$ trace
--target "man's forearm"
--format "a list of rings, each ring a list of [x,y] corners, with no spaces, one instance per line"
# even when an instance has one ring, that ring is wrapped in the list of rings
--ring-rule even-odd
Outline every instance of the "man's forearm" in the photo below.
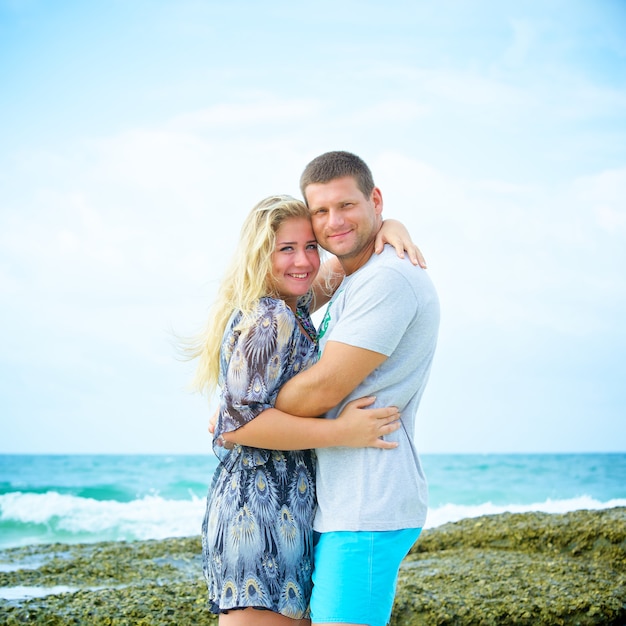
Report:
[[[383,354],[333,341],[327,341],[321,359],[310,368],[300,373],[290,380],[281,388],[275,405],[278,409],[295,415],[308,416],[320,416],[339,404],[375,369],[382,364],[387,357]]]
[[[302,372],[282,386],[276,400],[275,407],[280,410],[293,415],[312,417],[322,415],[340,402],[342,398],[335,399],[332,392],[326,384],[316,375],[315,366],[312,368]]]

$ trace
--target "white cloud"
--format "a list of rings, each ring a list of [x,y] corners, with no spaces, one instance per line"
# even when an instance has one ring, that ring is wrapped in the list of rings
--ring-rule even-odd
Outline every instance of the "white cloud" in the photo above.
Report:
[[[283,99],[258,93],[248,95],[244,98],[245,102],[233,102],[216,104],[208,108],[179,115],[173,118],[171,124],[173,128],[189,131],[199,131],[224,127],[255,126],[262,124],[268,124],[283,123],[291,121],[304,121],[323,112],[323,106],[319,100],[307,99]]]
[[[526,61],[529,51],[535,41],[536,26],[530,20],[522,19],[513,19],[510,21],[513,32],[513,39],[503,55],[505,64],[515,66],[520,66]]]
[[[375,171],[379,171],[387,215],[405,220],[429,257],[430,271],[440,279],[442,295],[447,305],[447,322],[453,327],[466,328],[478,324],[484,326],[493,325],[513,331],[522,328],[550,328],[557,332],[588,333],[621,323],[598,305],[599,301],[626,301],[626,278],[616,262],[617,245],[626,251],[626,233],[602,229],[594,203],[600,202],[601,214],[613,225],[621,228],[622,220],[623,172],[608,172],[562,185],[541,185],[525,186],[497,180],[477,181],[455,177],[405,155],[386,153],[378,159]]]
[[[211,174],[211,165],[217,157],[217,150],[207,141],[194,134],[157,129],[135,129],[114,136],[94,141],[90,147],[98,161],[99,174],[105,178],[112,178],[119,182],[125,182],[133,186],[153,191],[167,189],[184,195],[188,186],[201,181]]]
[[[573,185],[573,195],[593,208],[597,218],[599,226],[618,235],[626,220],[626,167],[616,169],[612,169],[592,175],[580,177]]]
[[[619,210],[611,206],[603,205],[596,205],[594,208],[598,223],[600,227],[607,231],[612,232],[626,231],[626,210]]]
[[[278,191],[296,194],[301,167],[316,154],[339,146],[356,151],[368,160],[383,191],[386,214],[405,221],[424,250],[442,301],[441,348],[429,392],[439,448],[481,446],[475,435],[489,428],[497,449],[502,426],[529,390],[526,449],[531,448],[552,393],[555,431],[569,430],[572,414],[596,411],[596,385],[606,384],[601,351],[623,343],[626,305],[623,118],[626,96],[615,69],[621,58],[602,45],[592,60],[577,7],[566,16],[578,29],[571,38],[544,9],[505,8],[500,2],[481,13],[472,8],[454,18],[414,6],[405,22],[407,6],[389,6],[380,16],[390,28],[380,32],[379,7],[361,14],[359,37],[341,35],[335,43],[316,38],[315,25],[283,12],[279,18],[294,29],[294,47],[278,39],[255,55],[256,14],[234,33],[214,29],[237,16],[228,8],[204,10],[179,40],[187,9],[157,12],[157,24],[138,51],[131,21],[139,14],[127,12],[129,38],[112,49],[95,40],[94,56],[116,67],[115,77],[101,76],[107,98],[86,97],[95,84],[91,62],[73,82],[54,54],[47,67],[48,101],[39,104],[28,84],[38,84],[34,64],[57,44],[53,31],[43,43],[27,30],[14,51],[13,106],[3,137],[3,193],[0,215],[0,283],[3,325],[11,330],[3,346],[3,380],[26,382],[3,401],[15,403],[16,433],[6,446],[17,449],[44,425],[77,433],[74,449],[95,446],[91,424],[97,422],[110,452],[120,445],[112,434],[131,428],[138,440],[124,444],[130,448],[192,447],[194,427],[172,431],[186,415],[183,368],[175,362],[167,331],[191,332],[202,322],[225,263],[232,253],[243,216],[260,197]],[[542,360],[566,370],[572,355],[579,359],[579,379],[589,380],[590,402],[574,399],[568,374],[541,369]],[[80,33],[80,45],[89,40],[91,11],[68,23],[67,34]],[[450,441],[449,432],[467,423],[467,441]],[[154,434],[149,444],[138,439],[143,426]],[[554,387],[567,390],[568,399],[554,398]],[[204,434],[204,405],[197,413]],[[495,388],[507,378],[511,381],[501,393]],[[600,45],[605,31],[592,29]],[[48,440],[35,443],[46,451]]]
[[[372,72],[380,78],[394,83],[399,93],[412,95],[420,104],[420,111],[437,109],[436,103],[444,103],[469,106],[475,112],[487,107],[491,110],[500,110],[503,114],[529,107],[535,100],[533,93],[524,86],[497,76],[492,76],[478,69],[457,69],[441,67],[433,68],[424,63],[412,65],[376,66]]]
[[[477,72],[463,72],[455,71],[441,72],[423,71],[419,73],[425,89],[429,92],[450,102],[479,108],[486,107],[503,110],[509,113],[513,107],[518,109],[532,105],[534,99],[531,93],[503,80],[494,79]]]
[[[417,102],[407,99],[391,99],[372,104],[367,104],[357,111],[352,113],[350,117],[350,123],[354,125],[390,123],[397,124],[404,124],[425,116],[430,113],[430,107],[416,103]]]

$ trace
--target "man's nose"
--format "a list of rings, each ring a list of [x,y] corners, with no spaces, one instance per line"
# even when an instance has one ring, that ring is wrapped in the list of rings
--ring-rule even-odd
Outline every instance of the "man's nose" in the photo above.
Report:
[[[328,223],[331,228],[335,228],[335,227],[343,225],[344,219],[343,221],[343,216],[342,211],[330,209],[328,216]]]

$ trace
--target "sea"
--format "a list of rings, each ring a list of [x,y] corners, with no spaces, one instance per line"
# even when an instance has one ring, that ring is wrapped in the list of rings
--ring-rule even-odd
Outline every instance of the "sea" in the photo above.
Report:
[[[206,495],[217,461],[213,455],[0,455],[0,548],[59,542],[66,543],[143,540],[199,535]],[[626,453],[583,454],[423,454],[422,461],[429,482],[430,500],[426,528],[488,514],[537,511],[559,513],[582,509],[599,509],[626,506]],[[390,476],[389,481],[402,480],[402,476]]]

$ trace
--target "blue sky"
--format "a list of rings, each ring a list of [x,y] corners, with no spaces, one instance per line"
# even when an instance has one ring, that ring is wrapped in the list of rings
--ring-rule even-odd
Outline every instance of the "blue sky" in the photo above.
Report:
[[[206,424],[212,403],[185,390],[193,365],[177,361],[174,338],[200,329],[245,214],[256,201],[272,192],[297,194],[300,169],[317,154],[337,148],[356,152],[369,163],[385,200],[385,215],[404,220],[425,253],[443,305],[439,348],[420,412],[418,440],[422,452],[625,451],[626,443],[626,6],[619,0],[528,2],[387,1],[329,2],[74,1],[0,0],[0,320],[3,330],[0,348],[0,452],[209,452]]]

